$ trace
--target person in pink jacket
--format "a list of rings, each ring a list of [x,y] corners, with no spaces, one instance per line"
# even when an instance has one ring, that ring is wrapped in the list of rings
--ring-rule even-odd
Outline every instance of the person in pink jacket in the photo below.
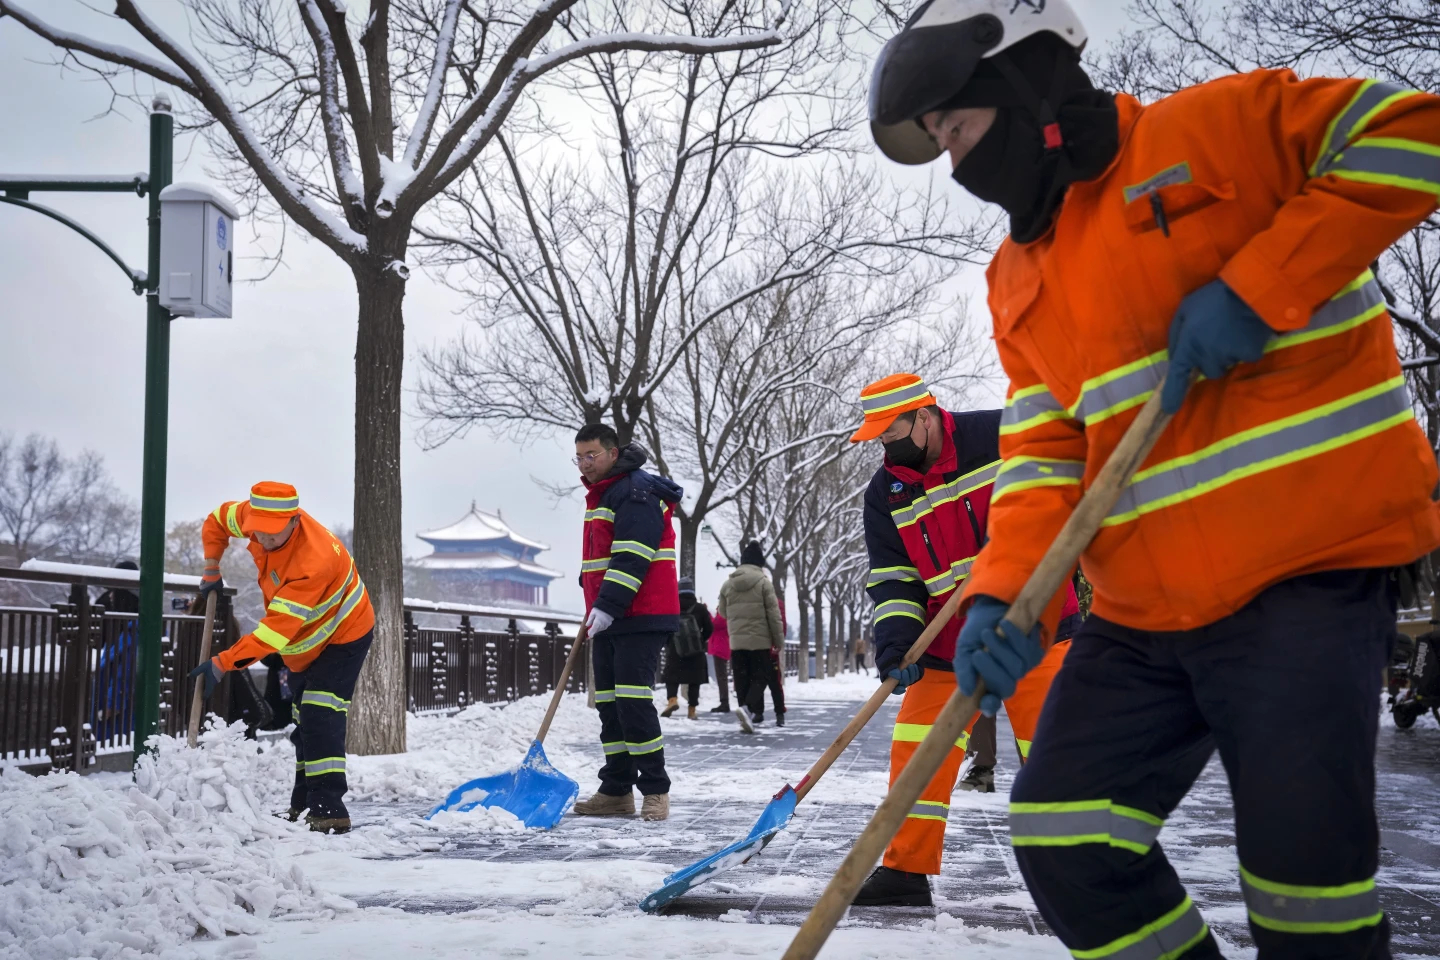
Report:
[[[731,709],[729,702],[729,672],[730,646],[728,624],[723,616],[714,613],[712,617],[713,630],[707,643],[707,651],[713,659],[714,671],[721,704],[709,711],[716,713],[729,713]]]

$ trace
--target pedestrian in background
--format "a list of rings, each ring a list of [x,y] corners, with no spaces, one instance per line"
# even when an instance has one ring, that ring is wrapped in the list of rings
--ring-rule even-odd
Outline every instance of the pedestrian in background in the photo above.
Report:
[[[728,622],[732,660],[738,704],[734,712],[744,732],[753,732],[755,724],[763,721],[763,695],[773,673],[770,651],[782,649],[783,627],[775,590],[765,570],[765,558],[760,543],[750,542],[741,549],[741,563],[723,585],[717,606],[718,611]]]
[[[727,620],[717,612],[712,618],[712,632],[707,644],[709,653],[712,658],[720,702],[718,706],[711,709],[711,713],[727,713],[731,711],[729,694],[730,686],[730,659],[731,653]]]
[[[680,627],[668,642],[663,678],[667,689],[667,705],[661,713],[661,717],[669,717],[677,710],[679,689],[682,684],[687,688],[688,719],[695,720],[699,700],[700,686],[708,683],[708,669],[706,659],[706,644],[713,631],[712,619],[707,607],[696,598],[693,578],[683,576],[679,581]]]

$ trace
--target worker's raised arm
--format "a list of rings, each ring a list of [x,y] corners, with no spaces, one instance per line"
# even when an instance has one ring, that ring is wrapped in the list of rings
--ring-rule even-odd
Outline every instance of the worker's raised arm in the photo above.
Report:
[[[1247,86],[1244,96],[1231,98],[1239,125],[1253,136],[1243,153],[1284,201],[1269,226],[1255,234],[1225,265],[1219,277],[1274,330],[1290,331],[1307,325],[1315,308],[1362,274],[1383,251],[1434,211],[1440,194],[1440,97],[1373,80],[1325,79],[1300,80],[1288,70],[1260,71],[1232,79]]]
[[[1081,498],[1088,450],[1083,425],[1055,397],[1014,348],[997,339],[1001,363],[1011,381],[1000,425],[999,449],[1002,462],[989,502],[988,541],[977,557],[965,588],[967,598],[983,594],[1011,604]],[[1068,592],[1062,589],[1048,606],[1041,620],[1043,637],[1053,639]]]

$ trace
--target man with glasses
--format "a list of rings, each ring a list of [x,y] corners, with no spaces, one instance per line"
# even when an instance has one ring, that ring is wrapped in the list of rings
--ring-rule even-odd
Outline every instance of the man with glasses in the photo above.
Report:
[[[672,514],[683,490],[671,481],[641,469],[649,454],[637,444],[620,445],[616,432],[605,424],[587,424],[577,432],[575,465],[579,467],[587,491],[580,580],[587,609],[585,624],[590,642],[604,762],[599,774],[601,785],[594,797],[576,804],[575,813],[586,816],[634,815],[634,787],[644,796],[641,813],[644,820],[667,819],[669,780],[665,770],[662,734],[652,695],[660,651],[669,637],[679,629],[679,598]]]

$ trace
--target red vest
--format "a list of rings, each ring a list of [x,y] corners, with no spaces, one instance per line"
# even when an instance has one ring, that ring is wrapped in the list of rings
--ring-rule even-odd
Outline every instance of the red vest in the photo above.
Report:
[[[630,498],[629,485],[635,481],[630,473],[600,481],[587,489],[585,518],[583,532],[581,580],[587,614],[598,596],[610,565],[612,543],[615,539],[616,510],[622,508],[622,501]],[[678,583],[673,516],[674,504],[662,498],[663,530],[657,551],[624,617],[679,617]],[[608,496],[623,480],[624,490]]]

